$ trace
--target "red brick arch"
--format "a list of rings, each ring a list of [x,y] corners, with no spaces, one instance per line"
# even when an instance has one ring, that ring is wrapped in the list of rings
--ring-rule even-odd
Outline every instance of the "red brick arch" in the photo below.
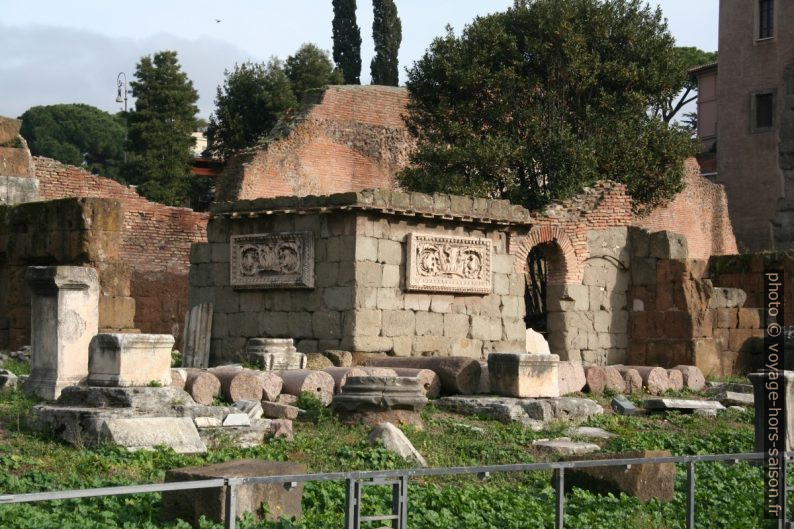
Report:
[[[557,250],[549,263],[550,267],[548,281],[552,284],[559,284],[575,282],[580,276],[578,263],[573,244],[568,234],[559,227],[549,226],[537,226],[531,230],[524,240],[519,243],[514,253],[516,270],[527,274],[527,259],[530,252],[536,245],[548,243],[553,245]]]

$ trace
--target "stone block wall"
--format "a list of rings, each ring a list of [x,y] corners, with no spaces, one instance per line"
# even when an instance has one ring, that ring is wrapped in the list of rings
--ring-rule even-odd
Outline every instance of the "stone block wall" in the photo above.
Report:
[[[629,315],[627,297],[631,276],[631,261],[627,227],[602,230],[592,230],[587,233],[587,248],[589,257],[583,264],[582,277],[579,283],[558,284],[549,286],[547,294],[548,316],[547,320],[549,345],[553,353],[560,354],[561,358],[600,365],[625,363],[628,344],[628,329]]]
[[[187,208],[170,207],[148,201],[131,188],[110,179],[88,173],[80,168],[65,165],[48,158],[34,157],[35,171],[40,184],[42,199],[49,200],[67,197],[92,197],[115,199],[120,204],[121,220],[119,228],[119,257],[129,268],[129,295],[136,301],[135,327],[146,333],[159,333],[172,334],[179,342],[187,309],[189,256],[191,243],[205,241],[208,214],[195,212]]]
[[[90,266],[96,268],[100,279],[99,314],[99,327],[107,332],[132,329],[136,302],[130,295],[131,269],[122,261],[120,249],[122,214],[118,201],[103,199],[64,199],[54,201],[45,201],[9,206],[0,206],[0,349],[13,349],[30,343],[30,292],[24,280],[26,267],[33,265],[61,265]]]
[[[0,205],[11,205],[38,200],[39,194],[38,183],[34,173],[30,152],[25,141],[19,134],[22,122],[18,120],[0,116]]]
[[[318,197],[293,197],[215,204],[208,228],[208,244],[195,244],[191,253],[190,304],[214,302],[211,360],[214,364],[235,359],[249,337],[292,337],[301,351],[319,351],[334,348],[399,355],[459,355],[482,359],[491,351],[524,351],[525,343],[523,274],[516,272],[512,256],[508,252],[510,236],[527,233],[527,211],[504,202],[443,195],[434,196],[377,190]],[[411,233],[486,238],[493,244],[491,293],[483,294],[406,291],[406,237]],[[314,289],[236,290],[230,286],[230,239],[232,235],[277,233],[310,231],[314,237]]]
[[[754,254],[715,256],[709,260],[709,273],[716,287],[739,288],[747,294],[746,306],[753,307],[764,307],[764,278],[763,273],[765,269],[776,269],[784,271],[785,285],[784,300],[794,303],[794,250],[785,252],[769,252]],[[794,308],[788,307],[784,313],[785,325],[794,325]]]
[[[643,230],[634,229],[630,238],[635,242],[631,249],[634,260],[629,297],[631,305],[629,364],[654,365],[670,368],[680,364],[696,365],[707,375],[728,375],[746,372],[754,367],[755,355],[761,352],[763,341],[761,309],[746,306],[745,295],[741,290],[715,288],[709,274],[708,261],[703,259],[688,259],[684,237],[662,232],[651,234]]]

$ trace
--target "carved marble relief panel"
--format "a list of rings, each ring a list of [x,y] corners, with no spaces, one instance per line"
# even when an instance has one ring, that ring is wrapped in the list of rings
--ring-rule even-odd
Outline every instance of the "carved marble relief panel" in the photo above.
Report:
[[[231,236],[230,245],[230,262],[231,286],[236,289],[314,288],[314,240],[312,231],[292,233],[260,234]]]
[[[406,288],[410,291],[443,292],[477,294],[487,294],[492,292],[492,275],[491,271],[492,249],[492,241],[486,238],[462,237],[409,233],[408,238]]]

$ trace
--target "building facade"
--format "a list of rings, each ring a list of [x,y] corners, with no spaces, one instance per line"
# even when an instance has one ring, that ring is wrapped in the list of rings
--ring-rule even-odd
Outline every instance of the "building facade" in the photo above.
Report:
[[[701,158],[708,159],[708,152],[716,152],[716,181],[725,186],[732,225],[741,251],[753,251],[794,248],[794,145],[794,115],[786,110],[792,107],[788,100],[794,92],[794,4],[779,0],[721,0],[719,23],[719,56],[718,67],[710,65],[696,70],[699,82],[698,134],[705,150]]]

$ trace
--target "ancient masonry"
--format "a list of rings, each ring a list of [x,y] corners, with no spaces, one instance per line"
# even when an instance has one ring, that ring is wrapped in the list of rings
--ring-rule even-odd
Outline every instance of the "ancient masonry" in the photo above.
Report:
[[[216,189],[216,200],[230,200],[295,195],[326,194],[370,188],[393,188],[397,172],[407,165],[413,142],[402,120],[408,99],[407,90],[396,87],[348,85],[328,87],[299,115],[286,123],[280,123],[262,143],[228,160]]]
[[[234,360],[251,337],[294,337],[299,351],[313,352],[331,349],[388,352],[398,355],[454,355],[482,359],[492,351],[523,351],[525,347],[524,302],[524,278],[508,251],[510,237],[528,232],[528,211],[505,201],[382,191],[368,191],[319,197],[293,197],[214,204],[208,229],[208,244],[195,244],[191,253],[190,304],[214,303],[211,363]]]

